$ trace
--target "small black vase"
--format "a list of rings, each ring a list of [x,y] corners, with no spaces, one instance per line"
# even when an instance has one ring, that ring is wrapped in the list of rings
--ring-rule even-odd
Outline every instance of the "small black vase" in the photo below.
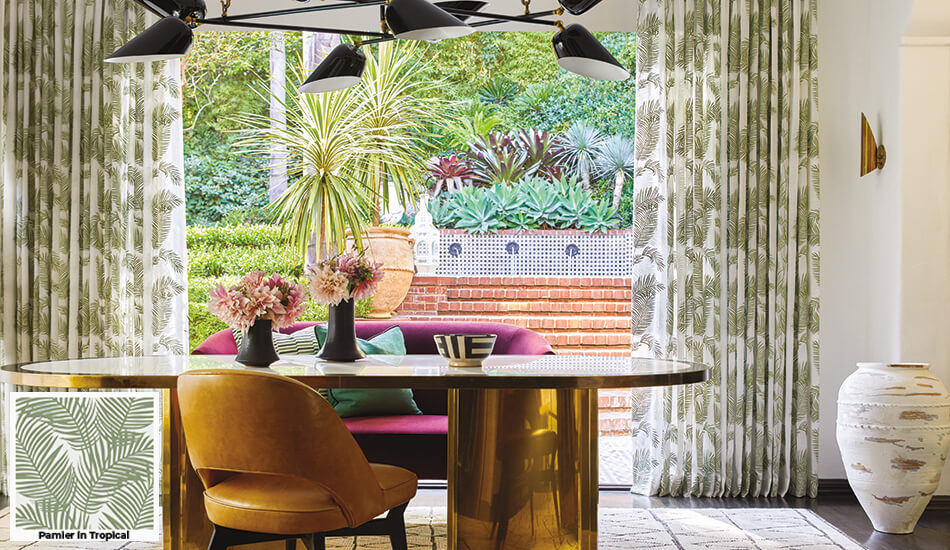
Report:
[[[272,320],[257,319],[245,334],[236,361],[250,367],[267,367],[280,359],[274,347],[272,333]]]
[[[355,330],[355,302],[351,300],[345,300],[336,305],[329,306],[326,342],[316,356],[327,361],[342,362],[351,362],[365,358],[365,354],[358,348]]]

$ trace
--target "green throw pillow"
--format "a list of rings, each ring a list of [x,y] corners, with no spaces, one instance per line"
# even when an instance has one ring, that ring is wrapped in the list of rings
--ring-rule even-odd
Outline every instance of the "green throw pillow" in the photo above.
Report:
[[[410,389],[328,389],[327,399],[341,417],[408,415],[418,415],[423,413],[415,403]],[[404,337],[400,326],[393,326],[367,340],[357,339],[359,350],[368,355],[404,355],[406,351]],[[317,324],[314,333],[321,347],[326,338],[328,328],[323,324]]]

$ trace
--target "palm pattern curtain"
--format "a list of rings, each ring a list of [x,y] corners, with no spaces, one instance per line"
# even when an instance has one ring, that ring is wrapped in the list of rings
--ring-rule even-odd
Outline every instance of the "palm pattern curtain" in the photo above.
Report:
[[[817,118],[817,0],[641,0],[638,24],[635,231],[633,333],[636,353],[703,363],[712,366],[711,380],[704,384],[638,393],[634,413],[634,491],[647,494],[711,496],[815,495],[817,490],[818,384],[819,184]]]
[[[4,105],[0,123],[0,263],[0,356],[5,363],[97,356],[186,352],[184,203],[178,62],[113,66],[102,60],[147,25],[145,10],[125,0],[6,0],[0,8],[0,104]]]

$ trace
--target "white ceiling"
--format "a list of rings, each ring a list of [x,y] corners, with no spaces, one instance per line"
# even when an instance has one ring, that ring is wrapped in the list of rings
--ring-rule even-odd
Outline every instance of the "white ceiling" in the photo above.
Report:
[[[371,31],[379,31],[379,5],[336,10],[258,20],[275,23]],[[575,22],[583,24],[591,31],[634,31],[636,23],[636,0],[604,0],[582,16],[574,17],[566,12],[562,18],[565,24]],[[340,3],[334,0],[311,0],[304,2],[293,0],[232,0],[229,15],[291,9],[309,5],[325,5]],[[519,15],[525,12],[520,0],[489,0],[489,4],[481,11],[510,15]],[[553,27],[515,23],[506,23],[500,25],[481,27],[480,30],[524,30],[553,32]],[[559,7],[557,0],[531,0],[531,11],[546,11]],[[207,17],[218,17],[221,13],[220,1],[207,0]],[[202,25],[198,30],[225,30],[211,25]],[[470,22],[479,20],[472,18]]]

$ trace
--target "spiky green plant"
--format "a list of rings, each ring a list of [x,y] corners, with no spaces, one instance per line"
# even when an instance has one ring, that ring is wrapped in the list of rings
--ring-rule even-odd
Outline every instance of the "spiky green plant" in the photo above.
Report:
[[[604,141],[604,136],[596,129],[581,122],[574,122],[561,137],[560,143],[562,150],[559,156],[581,180],[584,191],[590,188],[590,174],[594,171],[599,149]]]
[[[606,138],[600,145],[597,150],[596,166],[600,177],[610,177],[614,179],[612,206],[616,208],[619,206],[627,176],[633,176],[635,168],[634,144],[631,140],[621,135],[613,135]]]
[[[281,163],[293,184],[270,206],[292,245],[304,256],[312,235],[318,241],[318,255],[324,256],[346,248],[347,233],[353,234],[356,249],[362,249],[362,236],[368,223],[378,224],[381,205],[388,204],[390,187],[385,182],[392,181],[400,203],[405,205],[413,194],[415,183],[424,169],[426,129],[435,111],[431,99],[421,99],[417,92],[422,84],[412,78],[418,67],[412,44],[382,43],[369,53],[361,84],[348,89],[322,94],[290,94],[285,105],[287,121],[285,126],[265,115],[246,113],[235,117],[249,133],[239,143],[248,153],[265,154],[274,146],[282,146],[289,154]]]

